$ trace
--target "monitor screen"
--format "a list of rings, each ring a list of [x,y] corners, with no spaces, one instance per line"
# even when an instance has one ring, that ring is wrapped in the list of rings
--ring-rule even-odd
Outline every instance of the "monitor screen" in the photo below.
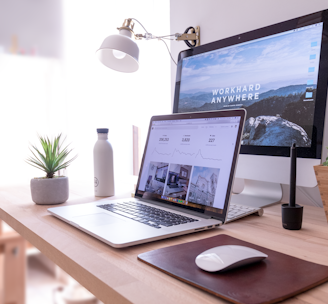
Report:
[[[321,157],[321,149],[327,86],[327,51],[327,32],[328,24],[325,25],[327,10],[316,14],[295,19],[268,27],[219,41],[190,50],[181,52],[179,58],[174,108],[174,112],[186,112],[207,111],[223,109],[246,108],[247,115],[242,140],[242,153],[279,155],[288,155],[290,146],[294,143],[300,148],[299,157]]]

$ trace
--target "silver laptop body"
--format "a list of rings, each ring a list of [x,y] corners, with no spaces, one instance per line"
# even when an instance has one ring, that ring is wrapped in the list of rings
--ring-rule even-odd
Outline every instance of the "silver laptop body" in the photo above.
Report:
[[[86,204],[57,207],[47,209],[51,214],[113,247],[120,248],[208,229],[216,228],[226,222],[235,170],[239,152],[242,132],[247,111],[240,109],[236,110],[190,113],[155,116],[151,119],[145,148],[136,190],[135,197],[117,200],[106,198]]]

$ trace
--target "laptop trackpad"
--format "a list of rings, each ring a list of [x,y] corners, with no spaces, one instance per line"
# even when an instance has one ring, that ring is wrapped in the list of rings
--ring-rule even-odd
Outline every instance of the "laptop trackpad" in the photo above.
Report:
[[[120,219],[105,213],[95,213],[97,214],[93,214],[80,216],[73,217],[73,222],[83,227],[83,226],[94,227],[103,225],[114,224],[125,222],[124,219]]]

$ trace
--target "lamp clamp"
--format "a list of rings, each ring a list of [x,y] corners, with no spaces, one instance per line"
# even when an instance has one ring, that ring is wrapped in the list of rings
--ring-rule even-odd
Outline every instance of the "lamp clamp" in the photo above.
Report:
[[[185,43],[190,47],[200,46],[200,27],[198,26],[194,27],[188,27],[186,30],[183,34],[177,33],[175,35],[177,41],[185,41]],[[191,41],[192,41],[192,43],[188,42]],[[191,31],[189,34],[189,30]]]

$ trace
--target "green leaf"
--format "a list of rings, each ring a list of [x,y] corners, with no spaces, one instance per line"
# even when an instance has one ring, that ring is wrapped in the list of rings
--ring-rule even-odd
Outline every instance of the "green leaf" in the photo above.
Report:
[[[35,145],[31,145],[30,150],[33,156],[27,159],[26,162],[32,166],[37,168],[45,172],[48,178],[52,178],[55,173],[60,170],[66,168],[70,165],[72,161],[76,159],[77,155],[71,159],[65,162],[67,157],[72,151],[72,149],[69,150],[69,145],[62,149],[63,144],[66,139],[66,137],[61,141],[62,134],[60,134],[53,139],[52,139],[38,135],[39,140],[43,151],[39,150]]]

